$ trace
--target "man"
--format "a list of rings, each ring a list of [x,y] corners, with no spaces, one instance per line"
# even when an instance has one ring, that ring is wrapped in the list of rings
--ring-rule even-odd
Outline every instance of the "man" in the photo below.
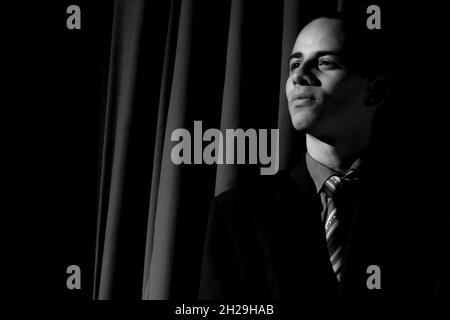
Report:
[[[403,188],[395,179],[390,181],[384,175],[396,160],[378,154],[370,147],[373,123],[376,110],[384,101],[388,92],[388,79],[374,59],[374,53],[348,21],[336,15],[318,17],[305,26],[296,39],[289,62],[290,73],[286,85],[286,92],[292,124],[296,130],[305,132],[307,152],[298,167],[290,171],[283,171],[273,177],[261,177],[254,183],[246,184],[222,194],[212,202],[200,286],[200,299],[255,298],[278,300],[282,299],[395,296],[399,294],[432,296],[437,293],[439,278],[444,261],[439,261],[445,241],[437,224],[418,220],[404,198]],[[421,238],[410,234],[418,230],[422,232]]]

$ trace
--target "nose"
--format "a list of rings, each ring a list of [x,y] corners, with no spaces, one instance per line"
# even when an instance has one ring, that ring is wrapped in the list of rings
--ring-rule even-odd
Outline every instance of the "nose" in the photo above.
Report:
[[[304,66],[300,66],[300,67],[295,70],[294,69],[294,74],[292,75],[292,79],[293,83],[296,87],[298,85],[305,86],[310,86],[314,85],[315,81],[314,78],[315,78]]]

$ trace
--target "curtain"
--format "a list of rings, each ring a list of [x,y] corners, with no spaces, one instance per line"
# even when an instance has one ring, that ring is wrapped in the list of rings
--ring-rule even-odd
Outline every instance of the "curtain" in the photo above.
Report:
[[[305,148],[302,136],[294,132],[290,123],[284,88],[288,73],[288,58],[299,30],[316,10],[337,8],[338,1],[291,0],[266,2],[245,0],[202,1],[198,0],[176,0],[158,3],[140,0],[115,0],[108,79],[100,157],[96,254],[94,278],[94,299],[159,299],[196,298],[209,204],[214,196],[259,173],[258,165],[208,165],[204,164],[176,165],[171,161],[171,151],[176,142],[171,142],[171,133],[178,128],[187,128],[192,134],[194,121],[202,121],[203,132],[209,128],[227,129],[248,128],[280,129],[279,138],[280,170],[294,165]]]

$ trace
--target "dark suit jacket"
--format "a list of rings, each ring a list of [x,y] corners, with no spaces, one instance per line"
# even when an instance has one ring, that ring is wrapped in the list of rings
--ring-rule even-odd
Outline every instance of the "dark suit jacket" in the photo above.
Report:
[[[422,191],[409,187],[418,179],[398,170],[392,175],[387,174],[392,163],[383,166],[380,162],[371,164],[368,160],[363,170],[363,183],[361,187],[361,196],[354,213],[348,223],[350,229],[343,262],[343,272],[341,284],[337,281],[330,264],[322,222],[320,216],[321,202],[304,161],[291,171],[282,171],[274,176],[262,176],[253,181],[219,195],[212,201],[206,239],[199,294],[200,299],[229,299],[250,298],[276,300],[285,300],[306,298],[393,297],[420,297],[446,293],[448,289],[440,283],[441,278],[446,277],[444,267],[448,260],[448,221],[442,212],[435,212]],[[378,265],[381,271],[381,290],[367,288],[367,280],[369,276],[366,269],[371,265]]]

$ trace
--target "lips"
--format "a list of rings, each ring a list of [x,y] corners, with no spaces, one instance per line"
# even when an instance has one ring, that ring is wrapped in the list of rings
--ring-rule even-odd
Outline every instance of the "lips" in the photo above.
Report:
[[[314,96],[310,94],[306,94],[302,93],[303,94],[295,94],[291,97],[291,101],[300,100],[314,100]]]

